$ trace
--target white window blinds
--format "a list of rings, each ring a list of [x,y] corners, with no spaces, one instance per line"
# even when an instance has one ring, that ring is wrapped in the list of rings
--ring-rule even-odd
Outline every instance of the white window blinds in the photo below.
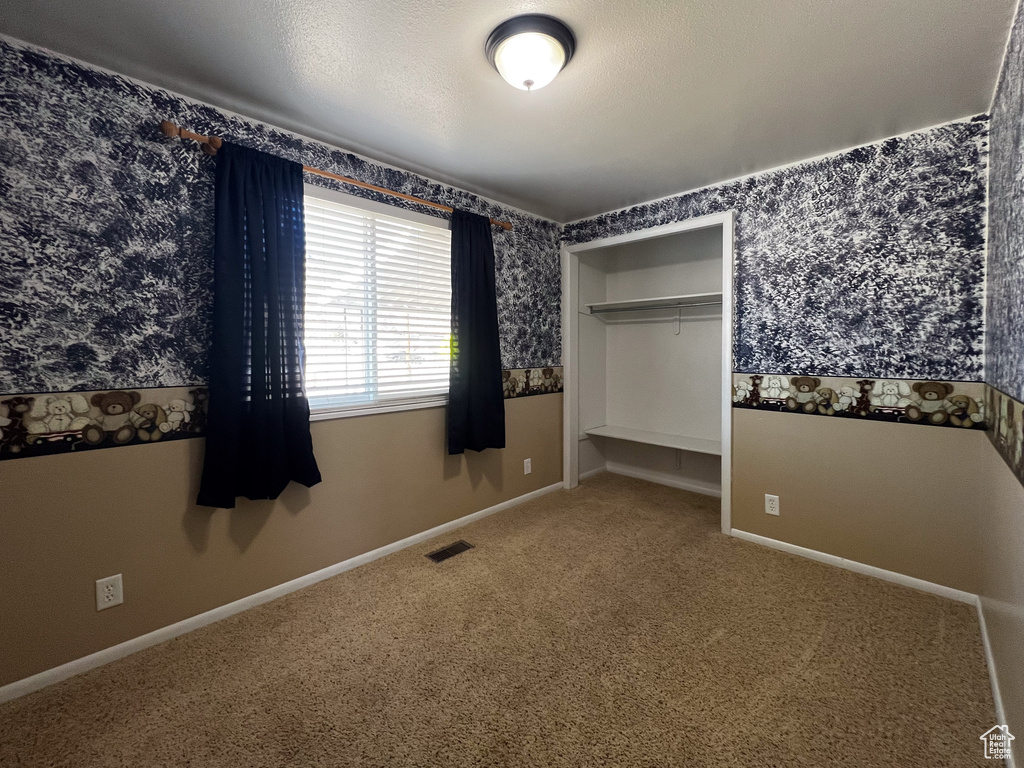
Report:
[[[378,405],[414,404],[447,395],[449,379],[451,287],[450,268],[450,233],[444,225],[433,226],[306,195],[305,200],[306,252],[306,301],[305,305],[306,387],[312,412],[321,412]]]

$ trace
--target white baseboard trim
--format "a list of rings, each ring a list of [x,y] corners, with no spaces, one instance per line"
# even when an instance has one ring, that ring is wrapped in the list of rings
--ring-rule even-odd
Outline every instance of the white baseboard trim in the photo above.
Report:
[[[921,591],[973,605],[978,605],[978,595],[861,563],[837,556],[732,528],[730,534],[734,537],[799,556],[825,563]]]
[[[605,468],[608,472],[685,490],[704,495],[721,498],[722,494],[721,487],[684,479],[670,474],[649,470],[640,469],[629,465],[616,462],[608,462]]]
[[[208,625],[406,548],[451,531],[486,517],[563,488],[561,481],[465,516],[322,569],[165,627],[45,671],[0,687],[0,704],[9,701]]]
[[[579,474],[578,479],[579,481],[583,481],[606,471],[606,468],[602,466]]]
[[[1007,724],[1006,714],[1004,708],[996,670],[995,661],[990,642],[984,611],[983,599],[979,596],[976,600],[976,604],[984,650],[996,713],[997,723],[1003,725]],[[1010,757],[1004,761],[1006,768],[1015,768],[1014,749],[1010,743]]]

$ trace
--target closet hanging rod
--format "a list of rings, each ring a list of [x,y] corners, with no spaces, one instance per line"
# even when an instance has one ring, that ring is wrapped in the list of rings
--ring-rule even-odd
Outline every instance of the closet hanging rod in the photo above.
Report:
[[[304,164],[303,171],[350,185],[395,197],[448,212],[453,212],[453,208],[449,206],[343,176],[309,166]],[[191,132],[165,120],[161,122],[160,127],[163,134],[169,137],[179,137],[195,141],[203,145],[203,151],[211,155],[215,155],[218,149],[222,146],[223,140],[216,136],[207,136]],[[512,231],[511,223],[491,218],[491,224],[498,226],[507,231]]]
[[[643,305],[632,307],[606,308],[590,308],[590,314],[600,314],[620,312],[632,312],[665,309],[678,309],[694,307],[711,306],[722,306],[722,301],[710,301],[709,302],[678,304],[673,304]]]

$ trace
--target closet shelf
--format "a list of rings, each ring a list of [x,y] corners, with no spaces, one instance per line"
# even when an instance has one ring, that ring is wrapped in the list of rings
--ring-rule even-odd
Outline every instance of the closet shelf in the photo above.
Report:
[[[596,427],[584,430],[587,435],[612,438],[700,453],[715,455],[722,455],[721,441],[649,431],[627,427],[608,425]]]
[[[590,314],[598,314],[614,312],[639,311],[662,309],[672,309],[701,306],[718,305],[722,303],[723,296],[721,292],[691,294],[649,298],[624,301],[603,302],[586,304]]]

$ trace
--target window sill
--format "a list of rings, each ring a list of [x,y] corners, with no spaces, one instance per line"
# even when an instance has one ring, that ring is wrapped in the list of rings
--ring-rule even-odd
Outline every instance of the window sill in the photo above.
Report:
[[[430,408],[445,407],[448,401],[447,395],[439,395],[420,399],[360,405],[310,411],[310,422],[405,411]]]

